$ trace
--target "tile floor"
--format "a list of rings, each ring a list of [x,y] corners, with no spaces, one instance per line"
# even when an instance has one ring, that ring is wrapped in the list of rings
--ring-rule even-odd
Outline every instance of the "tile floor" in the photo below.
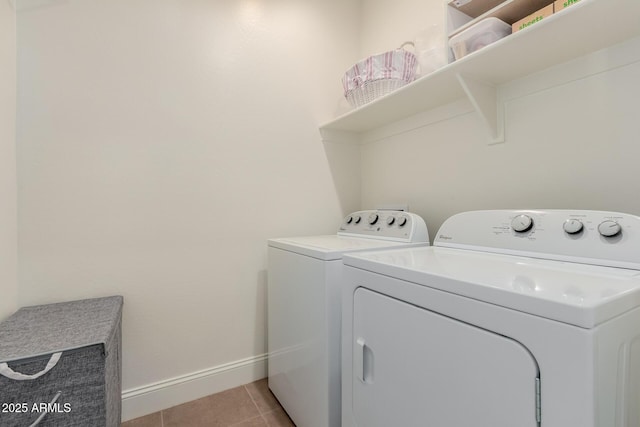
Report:
[[[266,378],[261,380],[170,408],[142,417],[122,423],[121,427],[256,427],[295,427],[269,389]]]

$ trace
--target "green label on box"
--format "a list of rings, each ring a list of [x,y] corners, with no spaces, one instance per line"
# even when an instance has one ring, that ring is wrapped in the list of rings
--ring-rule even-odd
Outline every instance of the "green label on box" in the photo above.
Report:
[[[521,24],[518,29],[521,30],[542,20],[545,17],[542,15],[538,15],[530,20]],[[569,1],[580,1],[578,0],[566,0]]]

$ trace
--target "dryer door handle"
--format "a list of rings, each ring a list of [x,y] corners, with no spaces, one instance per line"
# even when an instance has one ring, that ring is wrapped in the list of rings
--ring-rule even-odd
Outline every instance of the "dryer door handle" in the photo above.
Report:
[[[357,378],[364,383],[369,384],[373,384],[374,374],[373,366],[374,362],[374,357],[373,352],[370,347],[366,345],[364,338],[359,337],[356,342],[354,353],[354,371]]]

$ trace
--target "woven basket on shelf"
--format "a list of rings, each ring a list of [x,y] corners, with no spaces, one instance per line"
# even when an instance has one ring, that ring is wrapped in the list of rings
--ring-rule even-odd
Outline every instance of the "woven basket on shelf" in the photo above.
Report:
[[[405,80],[388,78],[386,79],[371,80],[363,82],[361,86],[352,90],[346,92],[345,96],[350,105],[354,107],[358,107],[368,103],[397,89],[409,83]]]
[[[416,74],[417,62],[415,54],[403,49],[406,44],[414,45],[409,42],[404,44],[398,49],[369,57],[357,63],[345,73],[342,80],[345,98],[354,107],[359,107],[391,92],[413,81]]]

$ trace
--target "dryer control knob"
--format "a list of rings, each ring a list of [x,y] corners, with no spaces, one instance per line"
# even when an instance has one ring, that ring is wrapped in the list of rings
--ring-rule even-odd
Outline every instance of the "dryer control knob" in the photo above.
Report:
[[[408,220],[409,219],[405,216],[401,216],[400,218],[399,216],[397,223],[399,227],[402,227],[406,225]]]
[[[374,213],[371,213],[368,218],[368,222],[370,225],[374,225],[378,220],[379,217],[378,214]]]
[[[524,214],[522,214],[515,217],[511,222],[511,226],[513,230],[520,233],[525,232],[531,229],[533,225],[533,221],[531,217]]]
[[[568,234],[575,234],[580,233],[583,229],[584,228],[583,224],[580,220],[574,219],[567,219],[563,224],[563,230]]]
[[[605,220],[598,225],[598,230],[600,234],[605,237],[613,237],[619,234],[622,230],[620,224],[615,221],[611,220]]]
[[[360,215],[357,215],[353,216],[353,223],[355,224],[359,224],[361,220],[361,219]]]
[[[345,223],[347,224],[351,224],[353,221],[353,217],[350,215],[345,218]]]
[[[395,221],[395,217],[393,216],[389,216],[386,221],[387,225],[391,226],[392,225],[393,225]]]

